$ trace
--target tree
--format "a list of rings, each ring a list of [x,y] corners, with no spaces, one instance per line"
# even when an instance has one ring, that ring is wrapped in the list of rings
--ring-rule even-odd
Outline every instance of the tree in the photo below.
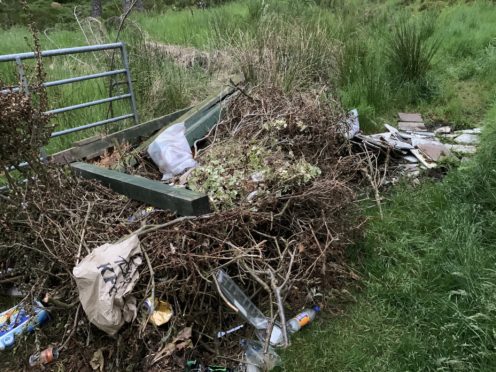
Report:
[[[102,15],[102,0],[91,0],[91,16],[96,18],[100,18]]]

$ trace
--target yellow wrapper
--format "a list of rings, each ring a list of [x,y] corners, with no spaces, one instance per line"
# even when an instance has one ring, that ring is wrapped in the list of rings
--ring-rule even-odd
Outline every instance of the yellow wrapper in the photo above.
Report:
[[[166,323],[170,320],[173,315],[173,310],[171,304],[167,302],[155,300],[154,310],[151,316],[149,321],[156,326],[160,326]]]

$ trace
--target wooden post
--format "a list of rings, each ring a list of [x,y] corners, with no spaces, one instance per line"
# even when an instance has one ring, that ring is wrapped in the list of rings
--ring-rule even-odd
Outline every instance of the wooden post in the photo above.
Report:
[[[72,168],[77,175],[85,178],[98,180],[116,192],[127,196],[132,199],[137,200],[161,209],[167,209],[183,216],[196,216],[208,213],[210,212],[210,208],[208,196],[187,189],[166,185],[160,182],[151,180],[138,176],[130,175],[120,172],[99,167],[91,164],[80,162],[71,163]]]

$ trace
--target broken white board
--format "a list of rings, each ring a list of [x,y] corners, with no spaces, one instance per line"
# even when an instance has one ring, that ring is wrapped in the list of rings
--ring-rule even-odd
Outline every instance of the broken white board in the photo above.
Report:
[[[452,151],[458,154],[465,155],[471,155],[475,154],[477,149],[476,148],[475,146],[464,145],[460,145],[446,144],[447,147]]]
[[[415,149],[411,150],[411,152],[420,162],[420,163],[426,167],[426,168],[431,169],[436,167],[436,163],[434,162],[432,162],[423,155],[419,149]]]
[[[418,113],[398,113],[399,121],[404,122],[423,122],[423,120],[420,114]]]
[[[479,144],[480,140],[480,138],[478,135],[474,134],[461,134],[461,135],[455,138],[454,137],[454,142],[464,145],[474,145]]]
[[[426,128],[424,123],[420,122],[405,122],[402,121],[398,122],[398,129],[403,131],[414,132],[418,132],[427,131],[427,128]]]

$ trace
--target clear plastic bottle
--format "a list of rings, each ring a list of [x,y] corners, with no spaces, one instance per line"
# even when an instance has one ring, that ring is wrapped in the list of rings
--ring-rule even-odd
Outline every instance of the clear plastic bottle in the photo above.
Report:
[[[313,321],[320,310],[319,306],[316,305],[309,309],[306,309],[291,319],[286,323],[288,333],[292,334],[298,331],[303,327]]]
[[[262,342],[253,340],[244,340],[244,339],[239,342],[245,351],[245,367],[247,372],[259,372],[267,370],[270,370],[282,364],[281,359],[277,353],[270,346],[265,354],[263,351],[264,346]]]
[[[312,308],[306,309],[298,314],[294,317],[289,320],[286,324],[286,328],[288,335],[295,333],[303,327],[311,322],[315,319],[316,315],[320,310],[320,306],[313,306]],[[280,323],[273,326],[272,332],[270,338],[270,344],[275,347],[283,345],[283,334]],[[259,333],[261,340],[265,339],[265,333]],[[268,321],[267,324],[268,327]]]
[[[40,352],[35,353],[29,357],[29,363],[31,367],[39,366],[51,363],[59,357],[59,352],[58,348],[54,347],[50,347]]]

